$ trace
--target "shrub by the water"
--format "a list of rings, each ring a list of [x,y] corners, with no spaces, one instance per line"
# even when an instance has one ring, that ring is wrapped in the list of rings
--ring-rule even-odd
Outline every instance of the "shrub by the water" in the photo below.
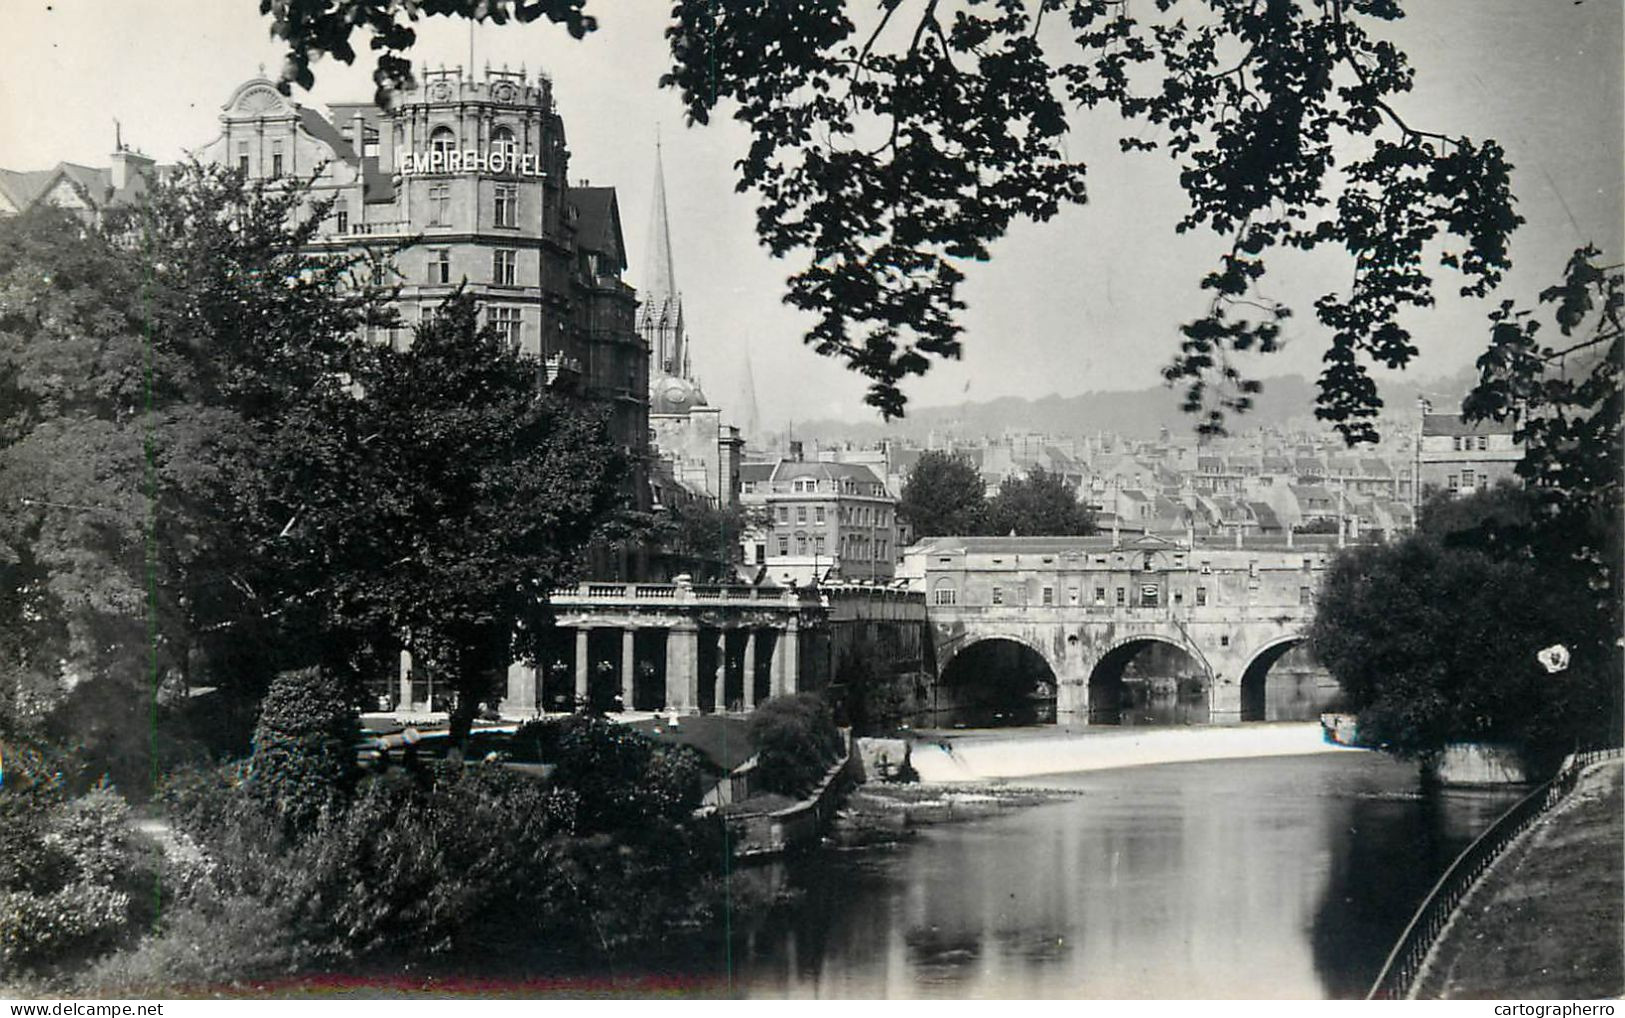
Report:
[[[810,791],[842,753],[841,737],[823,700],[815,694],[803,693],[769,699],[760,704],[750,718],[750,735],[758,753],[757,773],[762,785],[768,790],[799,797]]]

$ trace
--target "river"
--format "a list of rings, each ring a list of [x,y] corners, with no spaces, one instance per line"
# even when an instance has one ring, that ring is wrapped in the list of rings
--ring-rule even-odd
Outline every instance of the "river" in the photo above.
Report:
[[[1450,860],[1520,793],[1516,789],[1419,792],[1415,768],[1371,752],[1172,764],[1026,780],[1075,793],[1069,798],[980,820],[931,827],[915,840],[893,848],[814,853],[782,863],[784,880],[801,893],[799,904],[746,936],[712,973],[718,991],[759,997],[1340,998],[1361,996],[1421,898]]]

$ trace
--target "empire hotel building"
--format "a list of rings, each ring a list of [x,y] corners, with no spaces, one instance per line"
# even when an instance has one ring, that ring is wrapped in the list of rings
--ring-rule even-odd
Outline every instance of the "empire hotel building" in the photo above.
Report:
[[[332,104],[332,120],[281,95],[263,74],[238,86],[221,109],[219,136],[193,153],[200,160],[239,168],[251,179],[314,179],[313,199],[334,199],[318,244],[333,250],[394,251],[391,259],[399,291],[397,308],[404,328],[376,337],[380,342],[410,342],[411,326],[423,321],[461,285],[479,301],[485,320],[504,332],[515,346],[536,357],[547,384],[607,406],[612,434],[636,466],[632,487],[643,503],[649,454],[648,347],[636,328],[637,294],[621,277],[627,263],[616,193],[612,187],[569,186],[566,135],[547,76],[487,68],[480,80],[458,68],[420,71],[416,88],[397,92],[386,110],[370,102]],[[28,173],[0,170],[0,215],[49,201],[89,215],[139,194],[154,162],[119,143],[109,169],[60,164],[52,170]]]

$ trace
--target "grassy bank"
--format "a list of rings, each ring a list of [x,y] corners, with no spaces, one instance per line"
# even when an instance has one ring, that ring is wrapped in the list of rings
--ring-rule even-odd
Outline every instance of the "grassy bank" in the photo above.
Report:
[[[1625,813],[1625,766],[1613,761],[1587,773],[1565,803],[1540,821],[1506,852],[1464,902],[1434,952],[1418,993],[1420,997],[1453,999],[1615,997],[1625,993],[1625,874],[1625,831],[1620,820]]]

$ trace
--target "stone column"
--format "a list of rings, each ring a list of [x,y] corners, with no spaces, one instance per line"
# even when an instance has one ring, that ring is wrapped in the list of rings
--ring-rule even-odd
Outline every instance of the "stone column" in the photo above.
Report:
[[[1209,724],[1234,724],[1240,722],[1242,710],[1242,696],[1240,680],[1216,671],[1211,679],[1210,708]]]
[[[769,684],[769,697],[776,697],[782,695],[784,691],[784,677],[786,669],[785,657],[786,647],[786,631],[778,628],[775,632],[775,639],[770,667]]]
[[[743,682],[743,704],[746,711],[753,710],[755,705],[756,668],[756,651],[755,647],[756,633],[753,628],[746,630],[742,668]]]
[[[697,629],[691,624],[681,623],[669,629],[666,650],[666,701],[668,709],[676,711],[695,711],[698,703],[697,668]]]
[[[400,652],[399,661],[399,701],[397,707],[398,712],[408,710],[412,707],[412,684],[411,675],[413,660],[410,651],[404,649]]]
[[[726,709],[726,669],[727,643],[725,630],[715,630],[706,638],[706,646],[712,650],[714,671],[710,677],[713,685],[713,713],[723,713]]]
[[[791,616],[782,635],[784,646],[784,670],[780,693],[791,696],[798,691],[800,662],[799,655],[799,618]]]
[[[581,709],[586,703],[589,690],[589,680],[590,650],[589,643],[590,629],[586,627],[578,627],[575,636],[575,686],[576,708]]]
[[[635,679],[636,675],[635,630],[628,626],[622,632],[621,677],[623,711],[632,711],[635,707]]]

